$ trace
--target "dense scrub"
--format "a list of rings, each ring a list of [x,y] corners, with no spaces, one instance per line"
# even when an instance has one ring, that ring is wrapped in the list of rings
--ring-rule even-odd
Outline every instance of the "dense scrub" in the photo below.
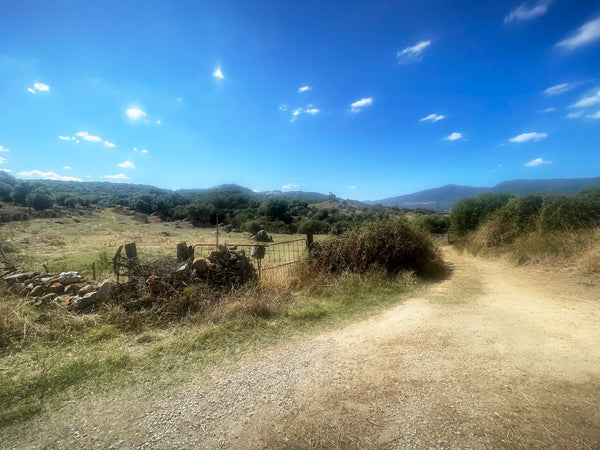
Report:
[[[330,238],[316,245],[311,255],[311,263],[317,271],[365,273],[374,270],[381,270],[389,274],[396,274],[402,271],[413,271],[418,274],[427,276],[440,274],[444,268],[443,261],[439,250],[427,233],[402,219],[367,223],[359,228],[348,231],[340,236]]]

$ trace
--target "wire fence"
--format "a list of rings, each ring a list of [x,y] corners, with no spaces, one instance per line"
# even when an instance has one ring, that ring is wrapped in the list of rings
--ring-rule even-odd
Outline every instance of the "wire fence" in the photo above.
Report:
[[[308,256],[307,243],[306,239],[297,239],[288,241],[272,243],[266,243],[258,242],[251,244],[225,244],[230,249],[239,251],[243,250],[245,254],[249,256],[252,263],[259,277],[263,281],[273,283],[286,283],[291,281],[296,274],[300,263]],[[207,258],[215,248],[215,244],[197,244],[193,246],[192,253],[193,258]]]

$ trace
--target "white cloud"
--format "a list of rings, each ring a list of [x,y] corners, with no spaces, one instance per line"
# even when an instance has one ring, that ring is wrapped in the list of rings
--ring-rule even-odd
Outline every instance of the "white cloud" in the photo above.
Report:
[[[106,175],[103,177],[107,179],[120,180],[126,180],[131,178],[128,177],[124,174],[116,174],[114,175]]]
[[[351,189],[352,190],[356,189],[356,186],[347,186],[347,189]]]
[[[0,152],[10,152],[10,149],[6,148],[1,145],[0,146]]]
[[[158,125],[162,124],[161,123],[161,121],[159,118],[155,123]]]
[[[131,161],[127,160],[122,163],[119,163],[118,166],[122,168],[134,169],[135,167],[133,163]]]
[[[112,148],[114,148],[116,145],[113,143],[105,140],[103,143],[105,146]]]
[[[298,117],[302,114],[306,114],[315,115],[319,113],[321,111],[318,109],[313,107],[313,105],[308,105],[304,108],[297,108],[292,111],[292,117],[291,122],[295,122]]]
[[[552,162],[550,161],[546,161],[541,158],[537,158],[533,160],[526,163],[525,166],[528,167],[534,167],[546,164],[552,164]]]
[[[516,143],[522,143],[530,141],[538,141],[547,138],[548,135],[545,133],[530,132],[528,133],[523,133],[508,140],[511,142]]]
[[[443,139],[449,141],[454,141],[459,140],[463,138],[462,133],[458,132],[454,132],[445,138]]]
[[[581,111],[577,111],[567,114],[566,118],[572,119],[579,118],[583,117],[584,113],[584,111],[580,110]]]
[[[552,107],[548,107],[550,108],[547,108],[538,112],[542,113],[548,113],[555,112],[556,110],[556,108]]]
[[[92,142],[101,142],[102,140],[100,137],[96,136],[89,135],[88,132],[82,131],[75,133],[75,135],[83,139],[84,140]]]
[[[526,6],[526,3],[521,4],[521,5],[510,12],[504,19],[504,23],[508,23],[512,21],[530,20],[545,14],[547,11],[550,1],[546,0],[541,0],[534,5],[530,7]]]
[[[282,111],[286,111],[288,110],[288,106],[284,104],[280,104],[278,107],[279,110]]]
[[[431,41],[422,41],[412,46],[407,47],[401,51],[397,52],[398,63],[402,64],[421,61],[422,57],[421,55],[424,50],[431,44]]]
[[[28,91],[34,94],[38,92],[46,92],[50,90],[50,88],[47,84],[36,82],[33,87],[34,88],[28,88]]]
[[[576,33],[571,37],[557,43],[555,46],[564,48],[568,50],[572,50],[591,43],[599,39],[600,39],[600,18],[596,19],[586,23],[584,25],[577,29]]]
[[[63,169],[69,170],[72,168],[69,166],[63,166]]]
[[[131,108],[126,111],[126,113],[131,119],[137,120],[141,118],[146,116],[145,112],[137,108]]]
[[[10,173],[13,172],[9,169],[0,169],[0,172]]]
[[[445,116],[444,115],[440,115],[433,113],[421,119],[418,120],[421,121],[425,121],[436,122],[445,118]]]
[[[82,181],[82,179],[70,176],[61,176],[53,172],[43,172],[39,170],[33,170],[29,171],[24,171],[17,173],[17,176],[24,178],[41,179],[61,181]]]
[[[596,119],[600,119],[600,110],[595,113],[586,115],[587,118]]]
[[[212,74],[214,78],[223,79],[225,78],[222,72],[221,67],[219,67],[219,66],[215,68]]]
[[[68,136],[59,136],[57,137],[61,140],[70,141],[68,140],[72,140],[76,139]]]
[[[301,93],[311,90],[311,87],[307,85],[300,87],[298,90],[299,93]]]
[[[569,106],[569,108],[583,108],[594,105],[600,103],[600,91],[599,89],[596,93],[590,96],[581,98],[579,101],[574,104]]]
[[[560,83],[562,84],[555,85],[548,88],[543,91],[545,95],[552,96],[557,95],[571,90],[575,87],[575,83]]]
[[[364,107],[370,106],[374,103],[373,102],[372,98],[363,98],[351,104],[350,107],[351,112],[356,113],[360,112]]]
[[[141,153],[145,154],[149,152],[148,151],[147,149],[143,149],[142,151],[141,149]]]
[[[6,158],[0,157],[0,164],[6,162]]]
[[[289,183],[281,187],[281,190],[289,190],[300,187],[299,186],[299,185],[291,183]]]

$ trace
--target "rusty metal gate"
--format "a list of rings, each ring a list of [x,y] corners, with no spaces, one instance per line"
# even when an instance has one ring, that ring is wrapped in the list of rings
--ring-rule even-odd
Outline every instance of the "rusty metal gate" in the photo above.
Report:
[[[269,282],[289,282],[295,275],[301,261],[305,259],[307,255],[307,243],[306,239],[296,239],[288,241],[272,243],[268,243],[258,242],[250,244],[225,244],[229,249],[236,250],[243,250],[249,256],[252,263],[257,272],[260,279]],[[202,257],[206,259],[215,248],[215,244],[197,244],[192,247],[192,254],[193,258]]]

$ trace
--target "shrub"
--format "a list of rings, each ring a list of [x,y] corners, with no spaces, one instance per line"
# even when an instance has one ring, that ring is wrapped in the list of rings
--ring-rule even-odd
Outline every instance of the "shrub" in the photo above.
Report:
[[[473,197],[463,198],[452,207],[451,214],[451,227],[454,232],[463,235],[470,231],[474,231],[488,219],[491,214],[505,206],[515,195],[502,193],[483,193]]]
[[[424,230],[434,234],[444,234],[448,232],[450,225],[450,220],[449,216],[445,215],[437,214],[429,214],[420,216],[415,219],[414,224],[418,227]]]
[[[418,274],[425,275],[436,275],[442,272],[444,268],[442,257],[438,248],[425,232],[415,227],[403,219],[367,223],[359,228],[348,231],[340,236],[332,237],[316,246],[311,255],[311,261],[314,268],[318,271],[329,271],[335,273],[340,273],[347,271],[358,273],[365,273],[379,268],[389,274],[396,274],[402,271],[414,271]]]

